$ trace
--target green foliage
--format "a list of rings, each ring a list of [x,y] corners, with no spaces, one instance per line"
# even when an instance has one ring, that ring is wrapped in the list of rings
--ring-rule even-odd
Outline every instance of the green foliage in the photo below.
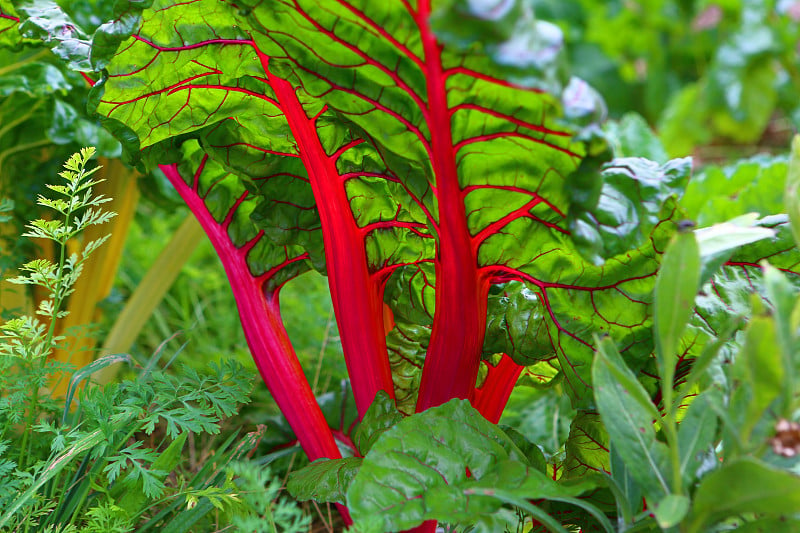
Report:
[[[724,2],[655,0],[641,5],[615,1],[570,0],[566,1],[535,0],[537,15],[556,22],[564,30],[571,61],[576,74],[586,79],[606,97],[612,116],[621,116],[632,110],[646,117],[649,123],[657,125],[666,150],[672,156],[682,155],[709,144],[723,144],[722,155],[731,156],[736,153],[736,147],[725,148],[724,143],[753,144],[761,138],[772,122],[782,145],[792,122],[797,129],[798,106],[796,95],[800,88],[795,49],[799,34],[796,6],[792,1],[758,0],[739,2]]]
[[[280,481],[271,475],[270,467],[246,462],[234,462],[229,467],[229,472],[237,476],[237,485],[240,490],[238,496],[242,498],[244,503],[244,511],[238,513],[233,516],[232,524],[236,531],[260,533],[301,533],[309,530],[310,517],[304,516],[299,507],[295,503],[280,495],[281,489]]]
[[[191,8],[165,3],[140,13],[143,3],[120,3],[111,21],[93,34],[61,30],[72,21],[48,1],[7,12],[27,17],[20,38],[40,37],[75,69],[102,73],[90,103],[124,145],[127,156],[146,165],[178,161],[175,172],[196,178],[194,193],[214,221],[230,219],[225,229],[253,275],[271,270],[270,253],[288,260],[291,246],[296,268],[331,272],[332,260],[360,251],[377,295],[367,308],[372,319],[385,301],[394,314],[388,344],[398,402],[380,394],[351,434],[358,457],[319,460],[293,474],[288,487],[298,498],[347,503],[360,531],[404,530],[432,519],[479,531],[532,528],[613,527],[605,514],[616,516],[618,529],[707,531],[737,525],[746,530],[797,522],[797,434],[798,308],[795,278],[798,262],[782,200],[786,189],[790,224],[797,230],[797,144],[788,171],[785,159],[760,156],[722,168],[707,167],[690,180],[691,161],[667,159],[709,143],[754,143],[767,129],[797,118],[796,20],[787,2],[653,2],[645,8],[622,1],[508,2],[487,10],[480,3],[455,0],[432,5],[430,20],[419,21],[411,3],[277,2],[279,6],[207,4],[207,18],[177,30],[172,15]],[[176,375],[146,367],[130,381],[84,392],[72,426],[59,426],[43,417],[35,430],[50,435],[55,467],[14,478],[28,500],[69,470],[75,481],[62,503],[13,504],[47,525],[72,516],[94,495],[85,527],[188,530],[212,509],[230,511],[238,499],[230,480],[172,488],[166,475],[176,470],[188,433],[214,433],[244,398],[236,367],[222,364],[205,376],[193,368]],[[488,321],[470,325],[480,335],[472,355],[547,366],[547,386],[529,411],[546,413],[548,428],[522,432],[490,424],[461,399],[413,415],[423,359],[435,357],[436,314],[451,303],[442,293],[453,241],[469,252],[460,264],[478,268],[450,297],[481,284],[480,299],[488,294]],[[246,517],[232,520],[247,531],[305,528],[266,471],[235,467],[243,486],[269,485],[265,492],[248,490]],[[17,319],[5,327],[18,341],[7,348],[18,360],[43,360],[50,332],[33,319]],[[617,123],[606,126],[603,140],[595,122],[606,109],[590,86],[566,75],[559,31],[544,19],[548,14],[562,23],[579,74],[606,86]],[[80,272],[80,259],[63,258],[61,271],[45,261],[26,264],[22,276],[59,296]],[[363,237],[354,246],[322,251],[322,227],[333,219]],[[345,392],[320,399],[330,426],[347,431]],[[199,302],[188,288],[173,303],[192,322]],[[455,334],[437,345],[443,353],[469,354]],[[58,239],[67,233],[56,223],[41,221],[32,230]],[[484,313],[476,296],[447,317]],[[319,175],[343,186],[319,196]],[[29,75],[58,81],[55,73],[38,65]],[[662,133],[658,138],[640,115],[628,114],[628,101]],[[355,373],[370,356],[359,351],[349,365]],[[162,437],[158,446],[145,446],[136,433]],[[0,472],[21,469],[9,458],[0,459]],[[60,318],[56,299],[39,311]],[[113,485],[104,494],[90,483],[101,478]],[[328,166],[305,165],[312,150]],[[468,390],[455,396],[472,397],[476,376],[468,375]],[[118,45],[133,31],[140,32],[113,57]],[[371,327],[357,319],[345,334]],[[210,318],[205,333],[230,318]],[[544,454],[523,433],[547,443]],[[468,365],[452,363],[443,370],[457,373]],[[64,215],[70,204],[47,203]],[[327,335],[332,322],[329,311],[322,315]],[[266,284],[276,295],[283,278]],[[461,224],[461,241],[447,234]],[[323,213],[341,199],[327,223]],[[66,465],[85,459],[73,474]],[[436,56],[436,71],[422,64]],[[567,408],[556,395],[574,400]]]
[[[640,493],[644,495],[660,529],[679,527],[681,531],[709,531],[736,519],[737,525],[755,528],[790,518],[797,508],[795,494],[798,442],[790,436],[798,408],[796,371],[800,354],[796,326],[799,290],[777,269],[764,263],[764,290],[774,311],[767,311],[759,299],[753,299],[753,310],[741,342],[726,362],[720,355],[722,343],[733,331],[721,332],[682,380],[674,381],[672,372],[680,366],[678,343],[695,302],[697,282],[687,282],[687,275],[697,281],[703,259],[712,248],[699,231],[680,234],[668,248],[656,287],[655,319],[663,404],[660,412],[619,356],[612,339],[605,339],[594,363],[596,400],[613,448],[611,478],[616,488],[617,506],[628,528],[645,527],[652,520],[633,506]],[[726,238],[737,239],[736,228],[729,225]],[[745,231],[741,243],[732,243],[727,249],[749,242]]]
[[[133,362],[129,356],[107,356],[74,373],[65,401],[48,392],[55,374],[71,370],[47,359],[62,340],[54,331],[66,314],[62,304],[68,298],[87,258],[103,243],[104,237],[86,245],[82,254],[66,255],[67,243],[87,227],[103,223],[114,216],[100,207],[109,199],[93,194],[93,170],[86,167],[95,150],[86,148],[69,159],[60,175],[66,184],[49,186],[55,197],[39,197],[39,204],[58,213],[55,218],[32,221],[25,236],[53,240],[61,252],[57,263],[41,260],[26,263],[13,282],[41,287],[48,295],[36,313],[45,318],[24,316],[11,319],[2,326],[4,343],[0,344],[0,390],[0,471],[4,481],[0,490],[0,528],[16,531],[33,527],[43,531],[118,531],[147,530],[145,519],[168,510],[156,523],[166,524],[188,510],[170,504],[192,498],[209,502],[226,513],[240,506],[233,485],[217,475],[192,476],[185,469],[181,453],[189,435],[218,434],[223,420],[235,414],[241,404],[247,402],[251,377],[238,365],[227,360],[202,372],[188,368],[169,373],[158,364],[161,353],[157,352],[144,367],[136,367],[133,378],[101,388],[93,385],[78,389],[78,384],[103,367],[121,361]],[[252,448],[255,442],[245,438],[236,449],[220,444],[217,460],[221,466]],[[76,409],[71,410],[73,397],[78,400]]]

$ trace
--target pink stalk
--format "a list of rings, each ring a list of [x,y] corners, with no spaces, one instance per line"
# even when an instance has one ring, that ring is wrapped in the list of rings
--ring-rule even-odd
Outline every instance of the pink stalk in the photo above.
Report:
[[[264,286],[267,276],[252,276],[247,265],[246,255],[254,242],[241,248],[235,247],[227,233],[227,224],[217,222],[208,211],[196,188],[186,184],[179,174],[176,165],[159,165],[161,169],[195,215],[208,236],[221,260],[230,282],[239,312],[244,333],[257,367],[270,392],[295,433],[310,461],[320,458],[340,458],[341,456],[331,431],[317,403],[312,390],[303,372],[281,320],[277,293],[264,291]]]
[[[432,163],[436,178],[439,212],[439,237],[436,266],[436,304],[431,338],[422,375],[416,412],[442,404],[453,398],[471,399],[475,387],[485,333],[489,280],[479,273],[476,251],[468,228],[463,197],[458,178],[443,70],[441,60],[441,47],[427,25],[430,12],[430,1],[420,1],[417,21],[420,26],[425,54],[428,100],[431,128]]]
[[[363,416],[380,390],[394,397],[393,383],[386,346],[383,318],[383,302],[379,287],[369,271],[363,233],[353,217],[342,179],[335,165],[335,156],[327,155],[318,137],[314,118],[308,118],[293,88],[288,82],[269,73],[268,58],[259,53],[270,83],[288,121],[309,176],[320,217],[326,254],[326,265],[333,305],[359,417]]]

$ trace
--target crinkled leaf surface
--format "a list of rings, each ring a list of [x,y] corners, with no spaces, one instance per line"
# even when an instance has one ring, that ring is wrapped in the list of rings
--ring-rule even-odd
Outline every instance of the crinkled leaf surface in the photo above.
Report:
[[[134,131],[150,162],[160,159],[174,137],[196,136],[210,156],[254,182],[268,173],[281,173],[284,178],[259,181],[260,193],[269,199],[257,213],[271,239],[282,242],[304,237],[297,231],[283,234],[269,227],[278,219],[282,229],[312,228],[314,223],[308,193],[304,193],[296,146],[298,132],[290,129],[264,68],[264,56],[269,56],[269,69],[303,86],[298,95],[308,117],[315,117],[315,133],[345,182],[351,214],[366,234],[364,239],[371,270],[381,277],[393,274],[412,282],[419,297],[393,309],[408,316],[408,306],[434,313],[425,288],[437,285],[432,270],[424,266],[436,260],[433,237],[460,241],[457,252],[477,263],[473,285],[523,279],[537,292],[544,318],[541,339],[548,338],[568,378],[570,394],[587,402],[592,332],[613,329],[632,346],[645,340],[638,330],[647,322],[646,303],[658,255],[646,246],[598,268],[587,264],[575,251],[564,220],[570,198],[562,183],[581,157],[581,144],[572,141],[573,130],[563,125],[560,96],[508,84],[485,57],[434,45],[423,21],[428,4],[313,2],[255,5],[248,12],[219,2],[145,11],[144,24],[109,65],[109,79],[96,89],[100,113]],[[351,122],[351,134],[338,125],[340,117]],[[454,219],[441,227],[443,207]],[[292,209],[286,197],[294,198],[305,214]],[[645,346],[634,355],[641,360],[651,349]],[[190,22],[202,6],[203,22]],[[173,19],[182,21],[180,34],[174,31]],[[402,359],[416,361],[418,352]]]
[[[676,208],[674,202],[668,204],[668,199],[679,197],[686,186],[691,170],[691,160],[687,158],[672,160],[662,165],[639,157],[616,159],[605,165],[601,173],[570,181],[576,188],[576,201],[570,210],[570,227],[577,242],[589,251],[589,256],[596,262],[601,263],[606,259],[636,248],[649,238],[658,224],[670,216],[670,212]]]
[[[89,71],[93,70],[89,62],[89,54],[90,42],[88,38],[67,14],[54,2],[42,0],[25,4],[19,7],[19,13],[24,17],[24,21],[20,26],[19,31],[24,38],[42,41],[51,45],[52,52],[67,63],[71,69],[82,71]]]
[[[680,205],[686,210],[688,217],[696,221],[701,227],[726,221],[747,213],[755,212],[764,216],[783,212],[783,194],[787,170],[787,157],[759,155],[722,167],[714,165],[708,166],[693,176],[686,189]]]
[[[287,484],[287,489],[299,501],[313,500],[317,502],[326,502],[343,503],[348,489],[359,469],[362,463],[363,459],[359,457],[351,457],[340,459],[320,459],[302,468],[291,473]]]
[[[224,228],[233,247],[239,250],[251,275],[256,278],[263,276],[267,291],[275,291],[285,282],[308,270],[307,254],[303,248],[297,245],[285,246],[277,245],[265,236],[265,231],[261,230],[253,221],[251,215],[261,200],[258,196],[251,193],[237,176],[206,155],[197,142],[192,141],[182,144],[183,159],[177,168],[193,193],[200,199],[214,220]]]
[[[526,498],[564,498],[578,495],[595,485],[591,482],[572,486],[558,484],[528,464],[524,455],[508,436],[496,426],[488,422],[464,400],[453,400],[445,404],[407,418],[381,435],[365,459],[347,494],[347,503],[355,521],[380,515],[384,529],[407,529],[432,518],[469,524],[482,516],[497,511],[503,502],[492,496],[492,489],[501,489]]]
[[[362,457],[367,454],[377,439],[386,431],[403,419],[403,415],[398,410],[393,399],[389,397],[386,393],[382,392],[377,395],[375,400],[361,421],[353,436],[353,441]]]
[[[581,257],[567,221],[572,192],[564,183],[580,162],[586,147],[573,136],[583,124],[569,124],[570,117],[593,118],[598,110],[586,86],[559,74],[564,93],[544,81],[526,89],[510,82],[496,57],[473,53],[444,35],[438,42],[427,21],[435,13],[442,24],[466,3],[285,0],[236,6],[223,2],[157,3],[143,14],[143,24],[108,64],[109,77],[94,90],[98,109],[134,148],[145,147],[144,159],[149,165],[170,155],[184,138],[195,137],[209,156],[242,178],[254,192],[266,198],[253,213],[271,241],[304,246],[318,269],[323,264],[315,210],[334,205],[336,218],[351,217],[360,235],[345,250],[363,249],[377,300],[386,299],[398,320],[388,350],[400,378],[394,380],[398,395],[412,401],[424,352],[464,354],[467,365],[446,358],[434,375],[452,372],[472,389],[480,352],[491,352],[510,342],[490,338],[485,346],[483,310],[490,285],[522,280],[536,296],[518,314],[504,313],[512,332],[524,331],[531,316],[542,315],[532,350],[514,350],[522,362],[554,353],[569,393],[578,405],[589,406],[593,334],[604,331],[617,339],[632,368],[639,370],[652,352],[648,306],[661,251],[672,229],[673,200],[683,185],[689,163],[680,160],[661,167],[638,160],[612,165],[602,174],[600,190],[609,189],[593,215],[615,238],[606,250],[607,261],[599,267]],[[335,187],[323,194],[307,184],[322,166]],[[553,43],[550,58],[539,65],[546,70],[560,61]],[[515,38],[515,26],[499,33],[497,42]],[[438,299],[442,320],[429,329]],[[297,104],[287,108],[286,79]],[[319,148],[313,161],[306,154],[310,142]],[[488,325],[492,337],[502,324],[493,318]]]

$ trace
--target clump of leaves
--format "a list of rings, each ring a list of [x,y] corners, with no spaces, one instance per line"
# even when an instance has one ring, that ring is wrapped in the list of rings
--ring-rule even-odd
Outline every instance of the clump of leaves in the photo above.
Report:
[[[230,465],[229,472],[236,475],[238,479],[237,483],[241,490],[240,495],[243,499],[245,510],[233,517],[232,523],[237,530],[258,533],[276,533],[280,531],[286,533],[301,533],[309,530],[310,516],[304,514],[295,502],[280,496],[281,486],[280,480],[272,477],[269,466],[262,466],[245,462],[235,462]]]
[[[106,197],[93,194],[93,186],[100,182],[90,178],[100,167],[87,170],[86,165],[96,151],[92,147],[83,149],[69,158],[60,174],[65,184],[48,186],[56,195],[53,199],[39,195],[38,204],[58,212],[59,218],[34,220],[22,236],[53,241],[60,253],[57,262],[39,258],[20,266],[21,275],[10,279],[11,283],[41,287],[48,296],[42,299],[35,316],[21,316],[5,322],[0,328],[0,356],[0,370],[3,376],[5,395],[0,403],[1,439],[5,437],[11,426],[25,419],[25,429],[18,449],[19,467],[24,468],[31,451],[30,433],[37,412],[54,412],[58,405],[46,399],[40,405],[40,389],[47,386],[51,377],[68,367],[48,360],[47,356],[65,339],[56,333],[56,323],[67,315],[62,306],[71,293],[86,260],[106,240],[107,236],[87,243],[81,254],[67,255],[67,242],[75,238],[87,227],[105,223],[116,214],[102,210],[100,206],[110,200]]]
[[[13,282],[41,288],[47,293],[35,315],[12,318],[0,327],[0,391],[0,473],[4,481],[0,487],[0,529],[13,531],[34,528],[45,531],[159,531],[168,526],[182,532],[180,524],[196,524],[215,508],[228,512],[239,507],[238,489],[225,475],[225,464],[251,451],[259,439],[250,434],[237,441],[235,434],[217,447],[211,466],[191,475],[182,466],[182,453],[190,434],[219,434],[222,421],[236,413],[240,404],[247,402],[251,384],[250,374],[234,362],[223,362],[202,372],[185,368],[173,373],[157,366],[160,350],[144,365],[137,365],[128,354],[106,356],[73,373],[65,399],[54,397],[49,391],[54,377],[72,369],[68,365],[52,363],[47,357],[64,342],[57,333],[60,321],[68,313],[63,310],[87,259],[108,236],[84,244],[82,254],[67,254],[67,243],[88,227],[106,222],[115,215],[101,208],[109,199],[93,193],[95,169],[86,168],[95,150],[87,147],[71,157],[60,174],[65,184],[47,186],[55,193],[55,198],[38,197],[39,204],[55,211],[60,216],[32,221],[23,237],[50,239],[57,247],[58,261],[39,259],[24,264]],[[78,388],[96,371],[119,361],[134,365],[134,377],[105,387]]]

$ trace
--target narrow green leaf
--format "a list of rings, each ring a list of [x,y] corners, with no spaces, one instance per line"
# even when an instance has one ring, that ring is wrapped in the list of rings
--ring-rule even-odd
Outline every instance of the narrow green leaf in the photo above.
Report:
[[[641,489],[633,477],[619,453],[616,446],[612,445],[609,450],[611,470],[611,479],[618,489],[620,494],[616,498],[617,506],[625,523],[630,523],[634,515],[641,511],[643,506]]]
[[[773,403],[782,394],[784,374],[780,351],[776,349],[779,345],[775,322],[771,317],[762,315],[751,318],[745,336],[745,341],[734,366],[734,375],[739,381],[739,386],[732,397],[729,409],[732,418],[738,421],[739,438],[746,444],[753,430]]]
[[[653,420],[659,419],[661,415],[644,388],[633,373],[625,363],[614,342],[611,338],[607,337],[598,342],[597,346],[598,354],[602,354],[605,362],[607,371],[611,374],[619,386],[625,391],[627,396],[638,404],[638,408],[645,412]]]
[[[677,234],[667,249],[655,284],[654,323],[656,342],[656,357],[663,388],[672,390],[680,340],[691,316],[696,295],[699,289],[701,263],[699,246],[693,232],[686,232]]]
[[[20,495],[8,506],[0,517],[0,529],[11,520],[18,510],[35,498],[42,486],[53,478],[79,456],[101,443],[106,437],[102,431],[96,430],[86,435],[46,464],[41,474],[35,479],[25,492]],[[124,427],[130,422],[129,418],[114,420],[111,425],[116,429]]]
[[[708,526],[725,518],[746,513],[755,513],[772,516],[794,513],[800,508],[800,477],[787,472],[775,469],[755,459],[743,458],[724,465],[703,478],[695,494],[689,530],[690,533],[708,531]]]
[[[800,246],[800,135],[795,135],[792,142],[792,149],[788,172],[786,180],[786,187],[784,200],[786,209],[789,216],[792,232],[796,243]]]
[[[100,358],[85,366],[79,369],[75,372],[70,380],[65,399],[65,406],[62,418],[62,424],[66,425],[72,400],[80,382],[95,373],[110,365],[121,362],[131,363],[133,358],[128,354],[112,354]]]
[[[648,408],[643,399],[647,397],[644,390],[624,363],[609,338],[599,342],[599,348],[592,369],[596,403],[610,436],[612,445],[616,446],[622,459],[634,478],[642,488],[646,499],[658,500],[671,492],[665,473],[668,457],[666,446],[657,440],[653,426],[654,416],[654,407]],[[624,384],[617,377],[617,373],[626,376]]]
[[[792,314],[797,302],[797,290],[778,269],[764,262],[764,281],[767,297],[774,308],[773,316],[775,324],[778,343],[780,348],[781,360],[784,376],[781,385],[783,396],[781,411],[782,416],[787,417],[792,416],[791,409],[795,393],[795,354],[799,354],[796,330],[792,323]]]
[[[690,486],[697,476],[697,470],[703,462],[713,443],[717,430],[717,417],[716,413],[709,404],[709,396],[701,394],[693,401],[678,428],[678,443],[680,459],[680,468],[684,484]]]

